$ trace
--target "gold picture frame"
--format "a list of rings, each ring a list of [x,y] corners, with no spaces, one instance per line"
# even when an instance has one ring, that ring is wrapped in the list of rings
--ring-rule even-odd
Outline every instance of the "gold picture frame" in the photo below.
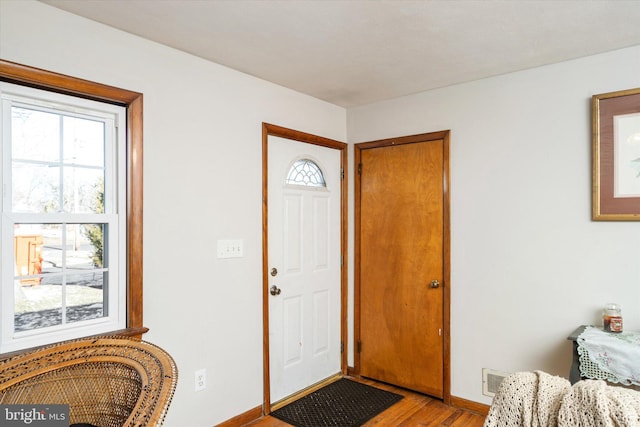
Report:
[[[592,171],[592,219],[600,221],[640,221],[640,88],[594,95],[592,97],[593,160]]]

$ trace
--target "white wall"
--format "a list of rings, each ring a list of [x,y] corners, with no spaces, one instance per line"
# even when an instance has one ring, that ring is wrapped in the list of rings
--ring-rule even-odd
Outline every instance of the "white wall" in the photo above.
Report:
[[[38,2],[2,0],[0,4],[0,58],[141,92],[144,96],[144,322],[151,330],[144,338],[167,349],[175,358],[180,370],[178,388],[165,424],[169,427],[211,426],[262,404],[261,195],[261,123],[265,121],[339,140],[346,140],[346,113],[344,109],[72,15]],[[219,260],[215,257],[216,239],[237,238],[244,240],[244,258]],[[206,367],[208,374],[208,389],[194,393],[194,370]]]
[[[483,367],[509,372],[539,369],[567,377],[571,358],[571,345],[565,338],[580,324],[600,323],[600,308],[609,301],[622,304],[625,329],[640,329],[640,222],[591,222],[591,133],[590,97],[595,94],[640,87],[640,46],[454,86],[348,110],[348,139],[350,143],[451,129],[451,347],[452,395],[483,403],[491,403],[482,393],[481,371]]]

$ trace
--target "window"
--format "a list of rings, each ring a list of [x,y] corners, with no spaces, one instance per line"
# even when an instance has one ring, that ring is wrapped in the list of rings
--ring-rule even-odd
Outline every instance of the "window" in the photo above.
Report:
[[[147,330],[142,326],[141,235],[141,95],[135,93],[0,61],[0,89],[2,126],[0,160],[2,167],[1,231],[0,320],[0,354],[77,337],[115,332],[138,336]]]
[[[320,168],[313,160],[307,159],[299,159],[291,166],[286,179],[286,184],[314,187],[326,187],[324,176]]]

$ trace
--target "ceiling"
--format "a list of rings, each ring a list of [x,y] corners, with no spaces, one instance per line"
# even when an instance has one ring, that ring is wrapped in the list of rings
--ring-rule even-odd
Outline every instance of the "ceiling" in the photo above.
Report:
[[[376,0],[49,0],[40,0],[47,4],[192,54],[343,107],[356,106],[473,80],[595,54],[640,44],[640,0]]]

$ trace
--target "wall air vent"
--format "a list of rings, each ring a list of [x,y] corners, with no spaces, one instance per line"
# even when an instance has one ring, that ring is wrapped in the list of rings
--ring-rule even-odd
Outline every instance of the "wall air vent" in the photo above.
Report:
[[[486,368],[482,368],[483,388],[483,394],[487,396],[493,397],[496,393],[502,380],[510,374],[505,372],[502,372]]]

